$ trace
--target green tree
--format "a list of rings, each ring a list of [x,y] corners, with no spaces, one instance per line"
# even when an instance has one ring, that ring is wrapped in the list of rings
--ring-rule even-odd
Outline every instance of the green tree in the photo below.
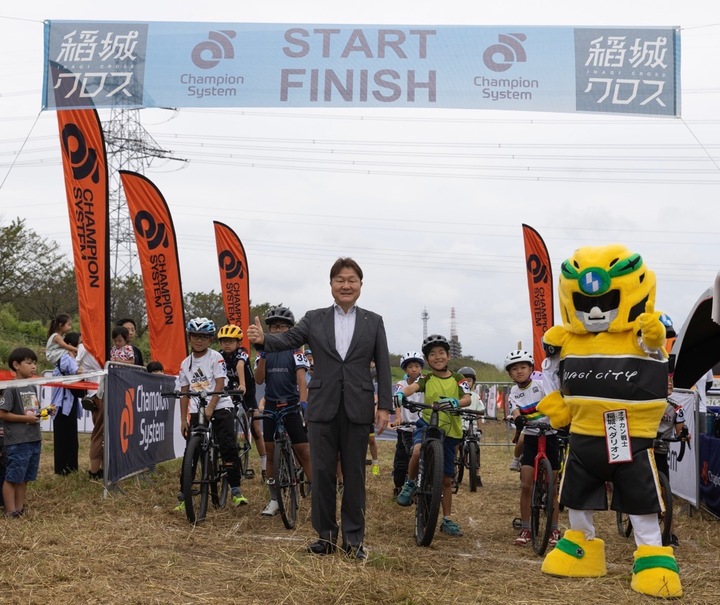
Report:
[[[58,268],[67,265],[60,251],[58,243],[39,236],[35,231],[26,227],[23,219],[17,218],[8,225],[0,226],[0,302],[12,302],[25,299],[33,293],[44,286],[50,277],[56,274]]]
[[[131,318],[137,323],[137,338],[143,335],[147,328],[147,314],[145,296],[142,279],[141,275],[127,275],[112,280],[111,287],[111,320],[114,326],[115,321],[122,318]]]
[[[22,296],[14,301],[14,305],[21,320],[27,321],[38,320],[46,324],[60,313],[67,313],[71,315],[78,315],[77,283],[73,265],[68,260],[62,260],[58,265],[35,290],[28,295]]]
[[[222,295],[212,290],[208,293],[200,292],[189,292],[184,295],[184,301],[185,315],[186,319],[197,317],[205,317],[214,321],[217,327],[226,324],[226,318]]]

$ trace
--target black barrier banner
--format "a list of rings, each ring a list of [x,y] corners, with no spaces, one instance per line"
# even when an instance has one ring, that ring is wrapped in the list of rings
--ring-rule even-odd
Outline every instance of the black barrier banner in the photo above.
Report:
[[[104,449],[105,484],[113,484],[126,477],[149,468],[158,463],[175,458],[173,426],[175,399],[162,397],[160,393],[174,390],[175,380],[169,375],[149,374],[139,367],[120,364],[108,364],[105,404]]]

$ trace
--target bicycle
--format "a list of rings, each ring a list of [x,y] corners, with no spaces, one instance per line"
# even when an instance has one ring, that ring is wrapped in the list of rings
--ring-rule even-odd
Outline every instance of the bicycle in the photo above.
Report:
[[[671,545],[672,531],[673,507],[673,499],[669,479],[663,472],[658,471],[658,477],[661,489],[661,495],[665,511],[658,514],[663,546]],[[689,436],[686,428],[680,435],[673,437],[657,437],[654,441],[654,447],[666,443],[681,442],[680,449],[677,460],[679,463],[684,457],[686,445],[689,441]],[[618,532],[621,536],[628,538],[632,533],[632,523],[628,514],[621,511],[616,511],[616,520]]]
[[[275,421],[274,450],[273,464],[274,468],[274,480],[278,493],[278,507],[284,525],[288,530],[295,527],[299,505],[298,493],[304,498],[309,492],[309,486],[302,468],[298,462],[292,447],[291,441],[284,424],[284,416],[299,409],[299,405],[291,405],[275,411],[267,410],[255,418],[267,419]]]
[[[554,430],[545,420],[525,422],[525,427],[538,429],[538,445],[533,467],[533,480],[530,506],[531,510],[530,521],[531,544],[535,553],[541,556],[546,552],[552,530],[552,524],[555,506],[556,482],[554,478],[551,464],[546,451],[547,433]],[[519,519],[513,519],[513,527],[519,529]],[[522,429],[516,429],[516,435],[513,442],[518,438]]]
[[[208,423],[205,416],[205,409],[211,397],[215,395],[226,396],[239,395],[240,391],[191,391],[183,392],[174,391],[160,393],[163,397],[179,399],[183,397],[196,398],[198,405],[198,423],[191,428],[183,457],[182,468],[182,490],[186,516],[189,522],[195,524],[202,523],[206,518],[209,500],[215,508],[222,508],[226,505],[229,492],[229,486],[226,467],[220,462],[219,446],[214,433],[212,420]]]
[[[461,413],[462,418],[468,421],[468,428],[463,431],[463,439],[457,450],[455,460],[455,474],[453,478],[453,493],[457,493],[463,478],[465,469],[468,469],[469,486],[471,492],[476,492],[478,487],[482,487],[482,481],[479,473],[480,465],[480,449],[479,445],[482,432],[476,428],[477,418],[485,414],[479,411],[463,409]]]
[[[428,426],[424,427],[420,453],[420,470],[416,484],[415,498],[416,508],[414,533],[416,544],[420,546],[429,546],[434,536],[442,498],[444,457],[443,450],[444,431],[439,427],[439,412],[443,411],[449,414],[458,415],[462,413],[462,409],[449,407],[447,403],[439,402],[428,404],[403,399],[401,405],[414,413],[426,409],[432,410]],[[400,403],[396,398],[396,406]]]

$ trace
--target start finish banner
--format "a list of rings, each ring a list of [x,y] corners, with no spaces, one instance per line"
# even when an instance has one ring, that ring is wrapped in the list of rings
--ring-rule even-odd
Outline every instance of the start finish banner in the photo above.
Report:
[[[86,106],[87,97],[98,107],[275,107],[382,107],[455,108],[563,112],[592,112],[679,116],[680,28],[598,27],[343,25],[157,22],[52,21],[46,21],[43,109],[66,109]],[[67,92],[59,99],[52,93],[57,87]]]

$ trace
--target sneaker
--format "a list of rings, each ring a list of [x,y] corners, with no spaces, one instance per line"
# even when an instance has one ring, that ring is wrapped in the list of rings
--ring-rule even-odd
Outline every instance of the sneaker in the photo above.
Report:
[[[679,541],[678,537],[674,534],[671,534],[670,538],[669,545],[673,547],[679,547]]]
[[[185,513],[185,501],[183,500],[178,503],[178,504],[174,509],[174,511],[181,512]]]
[[[396,501],[400,506],[410,506],[412,503],[412,499],[414,495],[416,487],[415,482],[409,479],[408,479],[402,488],[399,495],[397,496]]]
[[[371,467],[371,471],[372,475],[377,476],[381,475],[380,474],[380,468],[378,464],[373,464]]]
[[[555,546],[561,538],[561,532],[558,530],[552,530],[551,533],[549,540],[549,545],[551,546]]]
[[[267,472],[266,470],[262,470],[261,472],[262,480],[263,483],[267,483],[268,475],[267,477]]]
[[[262,512],[261,515],[266,516],[275,516],[279,511],[279,506],[277,500],[270,500],[268,504]]]
[[[520,459],[515,458],[514,457],[509,466],[509,470],[514,471],[520,471],[521,467],[521,463]]]
[[[518,546],[524,546],[528,544],[531,540],[531,533],[529,529],[521,529],[520,533],[515,540],[514,544]]]
[[[248,504],[248,500],[239,491],[231,494],[231,499],[233,506],[237,507]]]
[[[456,523],[450,519],[443,518],[440,528],[441,533],[444,533],[455,537],[459,537],[463,535],[457,523]]]

